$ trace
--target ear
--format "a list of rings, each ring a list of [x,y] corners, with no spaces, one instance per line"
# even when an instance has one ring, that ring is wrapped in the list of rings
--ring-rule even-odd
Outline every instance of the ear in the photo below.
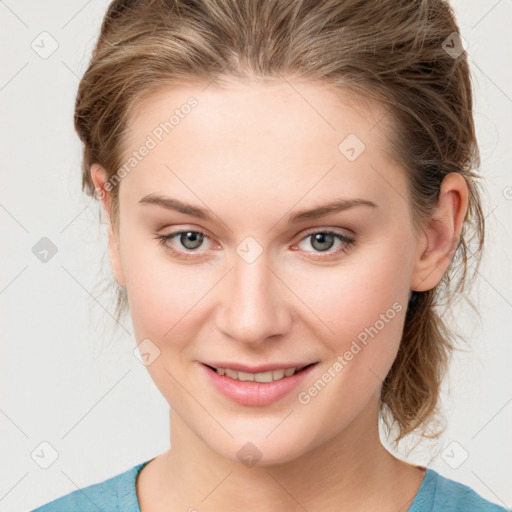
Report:
[[[108,178],[108,174],[104,168],[98,164],[93,164],[90,168],[90,175],[95,187],[95,193],[101,202],[103,210],[106,216],[108,225],[108,239],[109,255],[114,277],[120,286],[126,287],[126,283],[122,267],[119,246],[119,242],[116,234],[113,229],[110,216],[111,197],[109,184],[105,187]]]
[[[431,218],[427,220],[422,234],[419,238],[414,268],[411,278],[410,289],[416,291],[425,291],[433,288],[439,283],[449,266],[458,243],[468,205],[468,189],[465,179],[460,174],[452,172],[445,177],[442,183],[437,203]]]

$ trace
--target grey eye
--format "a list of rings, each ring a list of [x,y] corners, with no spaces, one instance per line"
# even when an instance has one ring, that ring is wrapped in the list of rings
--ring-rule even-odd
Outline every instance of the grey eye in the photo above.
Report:
[[[333,247],[334,241],[334,236],[328,233],[316,233],[308,236],[311,238],[311,244],[316,250],[320,251],[324,251],[328,250]]]
[[[192,250],[197,249],[203,242],[204,236],[198,232],[192,231],[188,231],[186,232],[182,232],[179,236],[179,240],[182,245],[187,249]]]

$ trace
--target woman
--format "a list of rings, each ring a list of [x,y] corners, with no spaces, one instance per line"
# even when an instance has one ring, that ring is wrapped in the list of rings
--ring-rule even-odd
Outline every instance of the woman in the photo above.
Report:
[[[438,414],[439,390],[453,346],[454,332],[444,323],[440,306],[453,302],[470,282],[469,263],[478,263],[485,233],[476,170],[480,161],[474,130],[469,69],[452,10],[443,0],[329,1],[314,2],[285,0],[127,1],[111,2],[91,62],[79,86],[74,123],[84,146],[83,189],[98,198],[109,221],[109,254],[118,287],[117,318],[129,308],[142,361],[170,406],[171,449],[119,475],[56,500],[36,510],[110,510],[156,512],[172,510],[505,511],[462,484],[391,455],[379,439],[378,420],[382,418],[395,445],[411,433],[427,435]]]

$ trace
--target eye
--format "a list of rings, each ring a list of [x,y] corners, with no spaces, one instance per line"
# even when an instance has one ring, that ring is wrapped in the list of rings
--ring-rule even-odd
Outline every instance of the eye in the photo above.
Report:
[[[174,255],[178,257],[200,257],[205,251],[199,250],[206,240],[210,240],[209,236],[204,232],[196,230],[181,230],[166,234],[156,234],[155,238],[159,240],[159,243]],[[348,236],[342,233],[330,230],[316,231],[308,232],[301,240],[298,245],[310,239],[309,247],[313,247],[314,251],[309,251],[305,248],[300,249],[311,253],[317,257],[325,257],[321,254],[326,252],[325,256],[331,256],[346,252],[351,245],[355,243],[355,239]],[[331,250],[337,241],[339,245],[337,249]],[[170,243],[173,239],[177,239],[178,248],[175,243]]]
[[[174,254],[187,256],[194,252],[200,252],[196,250],[204,243],[204,240],[209,238],[205,233],[195,230],[183,230],[163,235],[158,233],[154,238],[158,239],[160,244]],[[175,248],[170,242],[176,238],[181,247]]]
[[[327,253],[330,255],[335,255],[346,251],[351,245],[355,243],[355,239],[341,233],[330,230],[323,231],[311,231],[302,239],[300,243],[310,239],[310,241],[308,245],[314,249],[313,253]],[[333,251],[330,251],[336,242],[340,242],[338,248]]]

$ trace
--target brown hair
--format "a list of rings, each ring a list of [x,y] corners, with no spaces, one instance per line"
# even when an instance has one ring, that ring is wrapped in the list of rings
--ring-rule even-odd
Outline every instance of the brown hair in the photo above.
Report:
[[[386,106],[390,128],[388,154],[408,172],[409,196],[415,225],[418,229],[433,211],[444,176],[455,171],[464,177],[469,189],[469,203],[460,238],[448,270],[435,288],[424,292],[413,292],[408,306],[401,344],[396,358],[381,387],[380,410],[386,425],[398,427],[395,443],[414,430],[425,437],[439,437],[440,431],[428,436],[425,428],[440,414],[438,405],[441,381],[446,373],[456,334],[441,316],[474,278],[480,262],[484,238],[484,218],[481,206],[477,171],[480,161],[472,114],[472,90],[466,53],[446,51],[460,45],[459,30],[452,8],[445,0],[115,0],[109,6],[89,65],[80,83],[76,101],[75,127],[84,144],[82,188],[91,196],[95,195],[94,185],[89,174],[91,164],[100,163],[112,177],[123,163],[123,144],[129,115],[142,98],[165,86],[190,82],[208,82],[226,77],[240,79],[268,79],[292,76],[329,84],[342,93],[354,93],[356,98],[370,98]],[[118,186],[111,190],[110,217],[115,231],[118,218]],[[126,290],[117,286],[116,319],[127,310]],[[474,273],[467,275],[469,261],[475,262]]]

